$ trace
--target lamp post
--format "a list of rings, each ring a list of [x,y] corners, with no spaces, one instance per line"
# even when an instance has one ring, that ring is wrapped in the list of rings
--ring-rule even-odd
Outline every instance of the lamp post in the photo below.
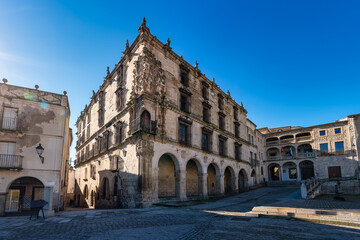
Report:
[[[44,157],[42,155],[44,151],[44,149],[40,143],[36,148],[37,154],[38,154],[40,159],[41,159],[42,165],[44,162]]]

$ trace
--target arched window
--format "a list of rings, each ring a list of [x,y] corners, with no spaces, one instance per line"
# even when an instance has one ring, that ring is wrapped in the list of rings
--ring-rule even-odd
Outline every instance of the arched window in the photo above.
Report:
[[[150,114],[149,112],[145,110],[141,115],[140,124],[140,128],[145,131],[150,131]]]

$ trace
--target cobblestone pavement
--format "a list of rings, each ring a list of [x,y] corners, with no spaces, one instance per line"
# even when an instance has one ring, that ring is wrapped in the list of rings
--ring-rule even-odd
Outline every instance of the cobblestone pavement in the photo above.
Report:
[[[269,205],[291,201],[300,202],[293,187],[278,187],[276,188],[263,188],[216,201],[189,207],[171,208],[156,206],[144,209],[89,210],[62,212],[55,217],[46,219],[36,219],[30,220],[26,217],[8,217],[0,218],[0,239],[74,239],[78,240],[85,239],[215,239],[286,239],[290,238],[303,239],[360,239],[360,228],[353,228],[318,224],[306,222],[280,219],[256,218],[237,216],[237,213],[247,212],[257,205]],[[302,201],[304,205],[307,201]]]

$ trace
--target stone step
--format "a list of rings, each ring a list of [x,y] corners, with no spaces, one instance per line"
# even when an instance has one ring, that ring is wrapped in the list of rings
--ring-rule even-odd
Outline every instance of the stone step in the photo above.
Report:
[[[360,211],[358,210],[353,211],[345,210],[328,210],[314,209],[298,208],[284,207],[262,206],[257,206],[252,209],[251,213],[262,215],[277,216],[289,217],[294,218],[309,220],[314,220],[331,222],[344,223],[354,225],[360,225]]]

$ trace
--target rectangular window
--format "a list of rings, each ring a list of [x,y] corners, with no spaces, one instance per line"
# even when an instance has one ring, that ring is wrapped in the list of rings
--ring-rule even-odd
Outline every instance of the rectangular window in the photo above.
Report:
[[[122,137],[123,133],[123,129],[122,126],[117,126],[116,129],[116,138],[115,142],[118,144],[122,142],[123,136]]]
[[[343,141],[339,142],[335,142],[335,146],[336,152],[344,152],[344,145]]]
[[[326,143],[322,143],[324,144],[320,144],[320,146],[321,154],[327,154],[328,152],[328,144]]]
[[[4,110],[3,115],[1,128],[3,129],[12,130],[16,130],[17,128],[17,122],[18,110],[19,109],[15,108],[4,107]]]
[[[188,144],[187,139],[188,138],[187,133],[187,129],[188,127],[186,125],[179,123],[179,143],[182,144],[186,145]]]
[[[342,176],[341,173],[341,167],[339,166],[334,166],[332,167],[328,167],[328,177],[331,178],[340,178]]]
[[[187,70],[182,70],[181,73],[181,82],[184,86],[188,87],[189,85],[189,81],[188,70],[186,71]]]
[[[208,100],[209,99],[208,94],[209,91],[207,87],[205,86],[203,86],[202,89],[202,95],[205,100]]]
[[[225,145],[226,141],[220,138],[219,139],[219,155],[224,156],[226,156],[226,149]]]
[[[219,114],[219,127],[221,130],[225,130],[225,117],[221,114]]]
[[[99,109],[98,112],[98,126],[101,127],[103,126],[104,122],[104,111],[103,109]]]
[[[218,106],[220,110],[223,110],[224,108],[223,98],[220,94],[218,97]]]
[[[203,121],[208,122],[209,124],[210,120],[210,112],[209,114],[210,111],[211,110],[205,107],[203,107]]]
[[[206,133],[202,133],[202,150],[209,152],[211,151],[211,144],[210,137],[212,136]]]
[[[341,132],[341,128],[336,128],[335,130],[335,134],[340,134]]]
[[[234,119],[237,120],[238,120],[238,110],[235,106],[234,108]]]
[[[189,113],[189,97],[184,94],[181,94],[180,97],[180,110],[185,112]]]
[[[295,168],[289,168],[289,179],[297,179],[297,169]]]
[[[322,130],[319,132],[320,136],[325,136],[326,135],[326,131],[324,130]]]
[[[241,146],[239,144],[235,143],[235,158],[236,160],[240,160],[241,158],[241,153],[240,148]]]
[[[235,137],[240,137],[239,125],[236,121],[235,123],[235,127],[234,125],[235,129]]]
[[[122,109],[121,108],[123,107],[123,102],[124,102],[123,98],[123,94],[124,90],[121,88],[119,88],[116,92],[116,106],[118,111]]]

